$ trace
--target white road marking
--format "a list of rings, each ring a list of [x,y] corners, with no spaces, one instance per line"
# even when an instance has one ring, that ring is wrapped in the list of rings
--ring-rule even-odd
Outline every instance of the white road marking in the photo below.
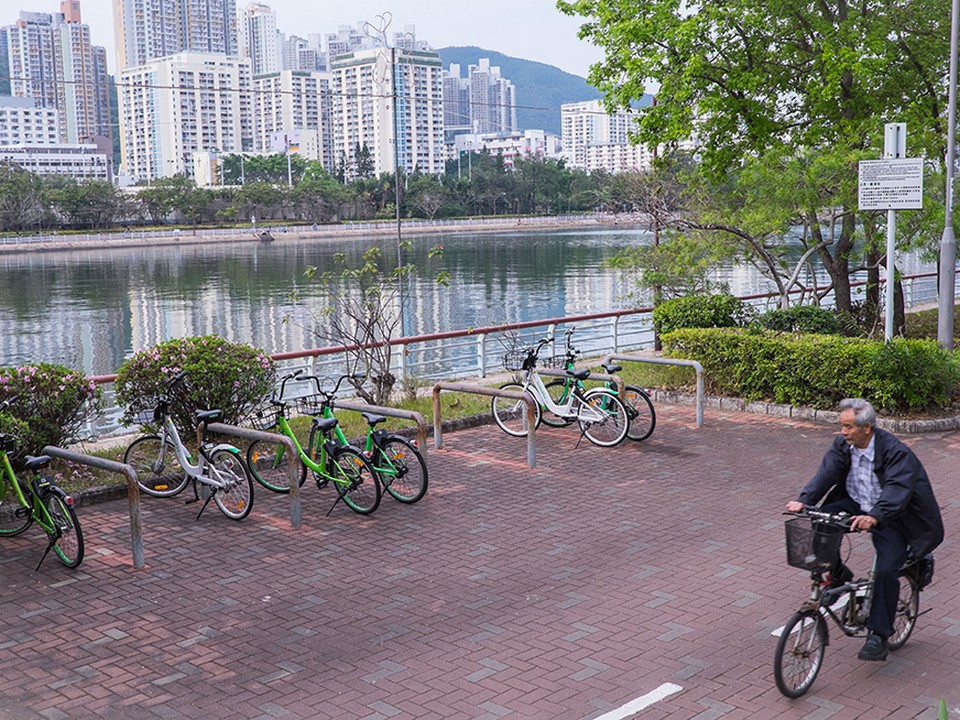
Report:
[[[594,719],[595,720],[623,720],[636,714],[653,704],[669,696],[681,691],[683,687],[670,683],[666,683],[652,691],[627,703],[619,708],[610,711]]]

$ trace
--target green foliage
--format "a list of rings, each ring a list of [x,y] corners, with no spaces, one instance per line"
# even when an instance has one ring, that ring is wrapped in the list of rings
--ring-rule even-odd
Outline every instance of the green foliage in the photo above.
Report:
[[[60,446],[78,438],[85,422],[101,410],[101,394],[98,387],[80,372],[60,365],[42,363],[35,365],[0,368],[0,401],[17,396],[8,413],[27,425],[16,433],[19,437],[18,448],[20,457],[26,454],[40,454],[45,445]]]
[[[127,408],[122,421],[133,425],[135,415],[140,411],[153,407],[157,396],[165,394],[167,381],[182,371],[188,375],[175,389],[171,406],[173,419],[180,433],[190,438],[196,426],[195,415],[196,410],[219,409],[223,412],[222,422],[233,424],[240,422],[275,386],[275,366],[273,360],[261,350],[239,343],[233,343],[216,336],[203,336],[170,340],[137,353],[118,369],[115,385],[117,402]]]
[[[771,330],[783,332],[825,334],[842,334],[841,324],[835,312],[828,309],[815,306],[796,306],[786,309],[777,309],[769,311],[757,318],[757,322],[761,327]]]
[[[695,359],[703,365],[708,392],[753,400],[768,399],[776,402],[830,409],[843,397],[864,397],[884,411],[893,412],[947,406],[960,382],[960,363],[954,355],[931,340],[910,340],[898,338],[888,342],[828,335],[805,335],[800,337],[756,329],[721,329],[682,329],[663,336],[664,350],[672,356]]]
[[[702,328],[735,327],[742,325],[750,319],[751,310],[740,299],[728,294],[717,294],[713,295],[693,295],[672,299],[660,304],[654,309],[653,320],[658,333],[664,334],[682,328]]]

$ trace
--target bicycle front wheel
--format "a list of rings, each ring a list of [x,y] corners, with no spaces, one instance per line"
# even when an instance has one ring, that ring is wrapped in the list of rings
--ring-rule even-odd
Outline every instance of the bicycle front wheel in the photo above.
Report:
[[[914,578],[906,573],[899,576],[900,588],[896,612],[893,623],[894,632],[888,641],[891,650],[897,650],[905,644],[914,629],[918,615],[919,601],[919,588]]]
[[[653,404],[648,394],[642,389],[628,384],[622,397],[629,415],[629,426],[627,438],[634,441],[642,441],[646,439],[653,433],[656,422],[656,416]]]
[[[382,484],[390,495],[402,503],[410,504],[415,503],[423,497],[427,491],[428,475],[426,464],[418,449],[404,437],[397,435],[391,435],[386,437],[377,449],[376,471]]]
[[[159,436],[146,436],[137,439],[130,444],[125,453],[123,462],[132,466],[137,473],[138,485],[141,490],[149,495],[157,497],[172,497],[181,492],[188,484],[188,476],[179,464],[173,444],[168,440],[161,457],[161,440]]]
[[[626,408],[622,402],[614,393],[602,388],[597,388],[587,392],[578,405],[577,410],[578,421],[581,431],[593,444],[603,447],[610,447],[620,444],[625,438],[629,428],[629,420]]]
[[[774,674],[777,687],[783,695],[792,698],[800,697],[811,687],[821,667],[827,642],[827,628],[822,615],[815,609],[800,610],[792,616],[785,626],[780,637],[775,651]]]
[[[502,397],[492,397],[491,406],[494,419],[498,426],[509,435],[516,437],[524,437],[528,434],[527,423],[526,404],[524,400]],[[524,387],[517,383],[507,383],[500,386],[500,389],[523,393]],[[534,403],[534,430],[541,424],[542,414],[538,403]]]
[[[0,536],[15,536],[25,531],[33,522],[31,508],[22,506],[15,488],[11,483],[20,481],[7,478],[0,483]],[[21,485],[24,497],[29,501],[30,495],[29,491]]]
[[[74,509],[69,505],[57,494],[52,492],[46,494],[43,498],[43,502],[49,514],[55,529],[49,532],[51,541],[58,534],[60,534],[53,547],[55,553],[62,563],[69,568],[75,568],[81,564],[84,554],[84,544],[80,525]]]
[[[210,457],[210,462],[217,472],[212,474],[225,486],[216,489],[213,496],[213,500],[224,515],[232,520],[241,520],[249,514],[253,505],[253,482],[239,454],[222,448],[213,452]]]
[[[375,470],[365,456],[352,447],[341,446],[335,450],[330,462],[330,473],[335,479],[334,484],[340,497],[352,510],[362,515],[369,515],[377,509],[381,500],[381,488]]]
[[[299,477],[299,486],[303,486],[306,479],[306,468],[300,461],[298,456],[292,454],[284,444],[261,440],[257,440],[250,445],[246,455],[247,465],[254,479],[264,487],[276,493],[288,494],[290,490],[290,479],[291,465],[297,464],[296,471]]]
[[[546,384],[545,386],[552,401],[557,405],[564,405],[572,391],[572,381],[560,379],[555,379]],[[555,414],[545,407],[541,407],[542,415],[542,422],[547,425],[553,427],[564,427],[572,423],[574,419],[573,417],[561,416]]]

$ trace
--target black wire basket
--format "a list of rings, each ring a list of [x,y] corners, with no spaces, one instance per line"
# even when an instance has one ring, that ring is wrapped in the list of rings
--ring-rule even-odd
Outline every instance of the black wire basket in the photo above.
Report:
[[[273,428],[277,423],[280,413],[280,408],[272,404],[265,404],[254,410],[247,418],[247,424],[256,430],[267,431]]]
[[[790,566],[808,570],[827,570],[834,566],[838,558],[840,547],[845,531],[842,527],[820,522],[813,522],[807,517],[789,518],[785,523],[787,561]]]
[[[143,426],[146,425],[156,425],[160,423],[161,419],[159,408],[159,404],[155,398],[151,399],[145,399],[135,407],[131,407],[128,411],[128,415],[131,424]]]
[[[544,368],[561,369],[566,369],[568,362],[568,356],[564,354],[562,355],[556,355],[545,358],[540,358],[538,361],[539,365]]]
[[[529,355],[528,351],[524,350],[513,350],[504,354],[503,359],[503,365],[506,370],[515,371],[526,370],[525,366]]]
[[[327,400],[321,394],[313,394],[300,397],[296,399],[296,406],[299,413],[304,414],[315,414],[322,411]]]

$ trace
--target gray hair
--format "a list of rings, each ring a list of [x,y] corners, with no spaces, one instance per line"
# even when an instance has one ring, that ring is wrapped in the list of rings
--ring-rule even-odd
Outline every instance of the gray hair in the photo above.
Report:
[[[876,426],[876,413],[872,405],[867,401],[861,398],[847,398],[840,401],[839,406],[839,411],[852,410],[855,415],[855,422],[858,428],[862,428],[867,425],[874,427]]]

